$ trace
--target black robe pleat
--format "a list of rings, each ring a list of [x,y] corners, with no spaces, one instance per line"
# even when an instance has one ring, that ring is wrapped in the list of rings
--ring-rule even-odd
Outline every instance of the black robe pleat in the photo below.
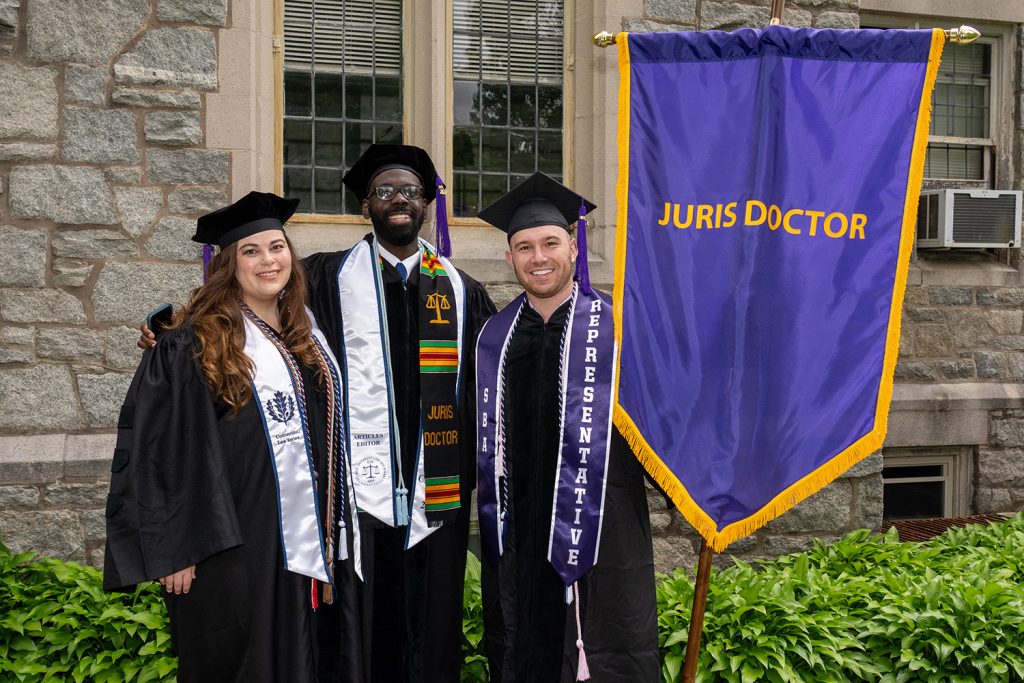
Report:
[[[173,645],[179,657],[178,681],[301,682],[316,682],[316,639],[309,578],[284,570],[278,518],[278,497],[272,459],[257,406],[251,401],[233,418],[227,406],[212,399],[195,358],[195,340],[191,327],[185,326],[162,335],[156,347],[145,353],[122,408],[108,504],[104,587],[109,590],[131,589],[138,582],[156,579],[196,563],[196,577],[188,594],[164,594],[170,616]],[[321,507],[324,513],[326,423],[324,397],[314,370],[300,365]],[[336,563],[336,597],[343,604],[356,601],[356,581],[351,562]]]
[[[463,436],[460,441],[461,508],[455,522],[441,527],[409,550],[403,550],[408,528],[391,528],[367,515],[361,515],[364,577],[361,610],[364,621],[364,660],[372,683],[453,683],[459,680],[462,659],[461,654],[462,601],[471,495],[475,482],[475,449],[472,436],[475,419],[473,353],[479,328],[496,311],[484,287],[460,270],[465,287],[467,321],[464,360],[461,370],[459,408]],[[404,479],[413,482],[414,456],[418,438],[420,417],[418,323],[418,271],[413,272],[404,286],[395,268],[386,262],[382,272]],[[341,362],[341,323],[337,275],[346,252],[318,253],[303,260],[309,279],[310,305],[331,347]],[[345,657],[339,653],[348,637],[344,630],[331,626],[339,611],[335,608],[320,609],[320,682],[347,683]],[[367,282],[367,296],[372,296],[372,283]]]
[[[560,432],[558,384],[560,346],[568,309],[565,303],[546,323],[528,304],[509,343],[506,374],[506,445],[511,478],[511,509],[505,549],[497,567],[482,563],[482,582],[486,649],[493,683],[550,683],[575,681],[577,665],[575,605],[566,606],[564,585],[547,558]],[[580,582],[582,632],[591,679],[598,683],[652,683],[659,678],[656,605],[651,534],[642,468],[619,433],[613,430],[607,475],[607,489],[598,563]]]

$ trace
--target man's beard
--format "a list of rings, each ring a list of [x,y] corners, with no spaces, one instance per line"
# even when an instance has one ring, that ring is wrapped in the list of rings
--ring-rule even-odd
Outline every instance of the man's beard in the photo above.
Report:
[[[370,211],[370,217],[374,230],[380,240],[396,246],[405,246],[411,244],[417,237],[424,221],[424,216],[422,212],[417,212],[411,209],[405,209],[411,219],[410,223],[406,225],[391,225],[385,217],[390,213],[398,213],[402,210],[387,212],[380,214]]]

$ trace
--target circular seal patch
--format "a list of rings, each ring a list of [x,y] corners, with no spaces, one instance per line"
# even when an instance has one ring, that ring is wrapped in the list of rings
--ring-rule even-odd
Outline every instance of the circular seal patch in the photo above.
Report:
[[[353,475],[357,484],[364,486],[375,486],[384,482],[386,478],[386,470],[384,462],[379,458],[375,456],[366,456],[356,463],[355,462]]]

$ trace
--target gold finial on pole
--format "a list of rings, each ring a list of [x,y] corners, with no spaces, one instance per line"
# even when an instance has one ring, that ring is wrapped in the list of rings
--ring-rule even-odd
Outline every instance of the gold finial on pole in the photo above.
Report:
[[[594,36],[592,40],[595,45],[599,47],[608,47],[616,43],[616,35],[607,31],[602,31]]]
[[[962,45],[970,44],[980,37],[980,32],[971,26],[963,25],[959,27],[945,30],[946,37],[949,42]]]

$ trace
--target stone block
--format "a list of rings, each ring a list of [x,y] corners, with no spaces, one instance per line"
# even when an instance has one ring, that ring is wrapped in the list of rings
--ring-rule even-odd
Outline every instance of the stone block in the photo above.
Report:
[[[927,289],[923,287],[908,284],[904,294],[904,308],[922,308],[929,305]]]
[[[1003,288],[996,291],[996,305],[1005,306],[1017,307],[1024,306],[1024,289],[1020,288]]]
[[[855,10],[859,10],[860,6],[860,0],[795,0],[795,4],[805,6],[817,8],[826,5],[840,9]]]
[[[222,190],[214,188],[180,188],[169,193],[167,202],[169,211],[176,214],[197,215],[207,213],[228,205],[227,194]]]
[[[54,256],[67,258],[90,259],[103,259],[138,256],[138,247],[134,242],[124,236],[117,230],[98,229],[92,230],[57,230],[54,235],[52,245]]]
[[[493,284],[486,287],[488,293],[495,305],[499,310],[505,306],[518,296],[523,293],[522,287],[517,284]]]
[[[134,236],[138,236],[148,231],[152,226],[163,203],[163,194],[161,188],[137,188],[119,187],[114,190],[118,212],[121,218],[121,224],[128,233]]]
[[[692,542],[687,538],[661,536],[652,539],[655,571],[662,573],[670,573],[677,568],[684,568],[692,577],[695,573],[699,557],[698,553],[694,548]]]
[[[854,482],[855,490],[854,507],[853,511],[855,528],[879,531],[883,520],[883,485],[882,476],[878,475],[863,478]]]
[[[945,314],[943,310],[934,308],[911,308],[907,307],[904,313],[907,319],[914,322],[927,322],[940,323],[945,322]]]
[[[955,345],[960,348],[971,349],[987,346],[993,336],[988,326],[986,313],[978,310],[951,310],[947,312],[947,316]]]
[[[45,557],[52,557],[64,560],[81,562],[85,560],[84,536],[78,512],[63,510],[49,510],[47,511],[0,511],[0,537],[9,548],[15,553],[30,551]]]
[[[747,27],[759,28],[768,25],[770,17],[770,8],[766,6],[755,6],[724,2],[703,2],[701,8],[701,15],[700,26],[702,30],[730,30]],[[787,7],[784,16],[787,25],[793,25],[790,20],[790,11]]]
[[[1004,354],[1000,352],[979,351],[974,353],[974,360],[979,378],[990,379],[999,379],[1003,377],[1006,371],[1006,360]]]
[[[977,305],[982,306],[992,306],[997,305],[997,293],[999,290],[995,288],[978,288],[975,292],[975,297]]]
[[[105,322],[120,322],[137,325],[143,321],[146,313],[155,305],[161,302],[170,302],[180,304],[186,301],[190,291],[201,284],[201,267],[199,263],[187,265],[129,263],[107,263],[103,267],[93,292],[93,303],[96,319]]]
[[[157,8],[157,16],[161,21],[177,22],[215,26],[224,26],[227,12],[227,0],[159,0]]]
[[[983,447],[978,452],[977,483],[980,487],[1003,488],[1017,488],[1024,487],[1024,451],[1020,448],[994,449]]]
[[[927,324],[922,324],[915,327],[915,355],[919,357],[930,358],[945,357],[953,354],[954,344],[952,335],[945,325]]]
[[[972,359],[966,359],[954,361],[939,361],[939,368],[944,379],[966,379],[973,378],[976,373],[976,368]]]
[[[837,480],[825,488],[798,504],[782,515],[769,523],[765,528],[769,533],[786,534],[801,533],[817,531],[834,532],[847,529],[850,522],[852,495],[852,488],[848,480]]]
[[[64,463],[64,474],[69,477],[87,477],[109,479],[111,472],[111,461],[116,442],[116,434],[80,434],[82,435],[67,435]]]
[[[31,67],[8,62],[0,62],[0,139],[25,137],[41,139],[51,139],[57,136],[58,100],[55,69],[47,67]]]
[[[101,374],[95,374],[77,373],[77,378],[82,407],[89,427],[116,427],[119,412],[132,378],[132,374],[112,372]]]
[[[97,507],[105,505],[110,483],[105,482],[96,484],[68,483],[59,482],[44,487],[43,496],[43,506],[50,508],[68,508]]]
[[[77,429],[83,426],[71,374],[66,366],[42,364],[28,368],[0,369],[0,432],[22,430],[36,431]]]
[[[0,245],[4,245],[0,252],[0,287],[45,287],[46,248],[47,234],[45,230],[16,228],[11,226],[0,226]]]
[[[816,16],[813,22],[813,27],[821,29],[856,29],[860,28],[859,15],[855,12],[822,11]]]
[[[102,331],[79,328],[43,328],[39,330],[36,346],[38,357],[46,359],[89,363],[94,362],[103,362],[104,339]]]
[[[212,31],[195,28],[158,28],[148,30],[135,45],[116,60],[114,68],[115,79],[120,83],[154,85],[211,90],[217,88],[217,54],[215,41]]]
[[[145,134],[147,142],[171,145],[197,145],[203,141],[203,133],[201,125],[199,112],[154,112],[146,115],[145,126]]]
[[[196,231],[196,220],[175,216],[166,216],[160,220],[152,235],[145,244],[146,251],[154,257],[173,260],[192,261],[200,262],[202,246],[191,241],[191,237]]]
[[[228,152],[212,150],[182,150],[178,151],[154,149],[150,149],[147,153],[149,182],[158,183],[197,184],[226,184],[228,180],[228,172],[230,156]]]
[[[665,533],[671,525],[672,521],[672,516],[667,512],[652,512],[650,515],[651,530],[653,534],[657,535]]]
[[[139,163],[140,157],[134,113],[118,109],[88,109],[73,107],[67,107],[65,113],[63,155],[67,161],[85,161],[97,163],[111,163],[116,162]]]
[[[192,109],[199,109],[201,105],[201,98],[198,92],[190,91],[175,91],[147,90],[128,88],[116,88],[113,93],[113,99],[115,103],[129,106]]]
[[[150,8],[148,0],[90,0],[86,3],[79,0],[32,0],[28,4],[27,34],[29,55],[33,60],[43,62],[78,62],[86,64],[106,64],[148,21]]]
[[[44,219],[66,224],[112,224],[117,222],[113,207],[113,198],[102,170],[95,168],[78,166],[38,165],[14,167],[10,174],[10,208],[12,217],[26,219]]]
[[[913,355],[914,344],[913,327],[907,324],[903,324],[900,333],[898,351],[898,359],[905,360]]]
[[[1000,349],[1011,350],[1024,350],[1024,335],[1010,335],[995,338],[993,341],[995,346]]]
[[[646,16],[660,18],[675,22],[692,24],[696,24],[696,0],[648,0],[647,5]]]
[[[976,487],[974,494],[974,509],[976,514],[984,514],[1013,511],[1013,502],[1009,490],[1004,488],[998,488]]]
[[[774,558],[807,550],[813,546],[814,541],[814,537],[810,536],[785,536],[765,535],[761,538],[765,555]]]
[[[87,261],[74,259],[54,258],[53,265],[54,281],[55,285],[62,287],[80,287],[87,281],[93,270],[93,264]]]
[[[71,64],[65,68],[65,101],[94,105],[103,105],[106,100],[106,90],[108,73],[106,67],[93,67]]]
[[[0,330],[0,343],[7,344],[31,346],[35,344],[36,328],[32,327],[21,327],[9,325],[4,325]]]
[[[57,148],[55,144],[33,143],[9,143],[7,144],[0,144],[0,161],[13,161],[15,162],[26,161],[51,160],[56,156]]]
[[[0,318],[10,322],[31,323],[47,322],[52,323],[86,323],[86,318],[81,301],[64,291],[55,289],[40,289],[27,291],[9,290],[0,290]]]
[[[81,515],[86,541],[104,541],[106,537],[106,520],[105,509],[99,509],[97,510],[81,510]]]
[[[1017,382],[1024,381],[1024,353],[1010,352],[1007,355],[1007,364],[1006,379],[1010,381]]]
[[[936,381],[939,376],[939,372],[935,363],[907,361],[898,361],[896,365],[894,376],[895,380],[908,381]]]
[[[1024,418],[1018,417],[994,417],[990,422],[990,436],[989,443],[991,446],[1014,447],[1019,447],[1024,446]]]
[[[88,551],[88,559],[87,561],[89,565],[101,570],[103,569],[105,557],[105,545],[101,545]]]
[[[840,476],[842,478],[858,478],[881,473],[884,463],[881,451],[876,451],[865,458],[853,466]]]
[[[40,498],[40,493],[38,488],[29,486],[0,486],[0,509],[5,508],[34,507],[38,505]]]
[[[651,19],[631,17],[624,17],[621,24],[622,31],[647,33],[654,32],[673,32],[677,31],[690,30],[679,24],[671,23],[667,23]]]
[[[106,352],[106,364],[108,368],[123,370],[136,370],[143,352],[137,346],[139,335],[139,329],[131,327],[112,327],[107,331]]]
[[[929,301],[931,305],[948,306],[970,306],[973,302],[972,290],[967,287],[928,287]]]
[[[1021,332],[1022,322],[1024,319],[1024,311],[1020,310],[991,310],[987,315],[989,325],[998,335],[1016,335]]]
[[[137,185],[141,183],[142,179],[142,169],[138,167],[130,166],[124,167],[113,167],[106,169],[108,179],[112,183],[123,185]]]
[[[49,434],[36,436],[0,436],[0,484],[27,484],[52,482],[60,478],[63,470],[63,458],[65,438],[64,434]]]
[[[0,364],[26,364],[35,362],[36,359],[34,354],[31,350],[13,349],[0,347]]]
[[[5,56],[11,54],[16,46],[20,30],[20,24],[18,14],[18,9],[20,4],[20,0],[0,0],[0,56]]]

